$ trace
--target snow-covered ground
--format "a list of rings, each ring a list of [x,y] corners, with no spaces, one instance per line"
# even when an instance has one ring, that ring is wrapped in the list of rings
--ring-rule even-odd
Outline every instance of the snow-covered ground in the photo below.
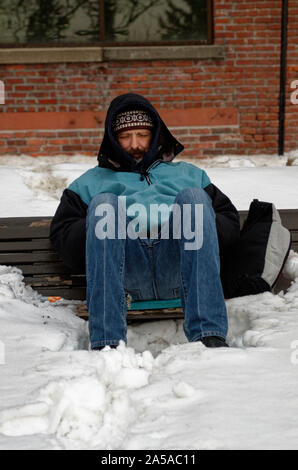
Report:
[[[269,293],[227,300],[230,348],[207,349],[200,343],[188,343],[184,335],[181,320],[131,324],[128,329],[128,345],[121,344],[117,350],[89,351],[88,324],[74,315],[75,303],[62,301],[52,304],[24,284],[21,271],[11,267],[0,265],[0,449],[199,449],[298,449],[298,254],[292,252],[284,270],[286,276],[293,281],[289,289],[276,295]],[[96,158],[78,156],[49,158],[9,157],[0,159],[0,217],[44,215],[53,215],[64,187],[84,171],[96,164]],[[286,165],[288,158],[270,157],[224,157],[197,163],[206,170],[212,181],[229,196],[238,209],[247,209],[253,198],[274,202],[278,208],[298,208],[298,151],[290,154],[291,167]]]

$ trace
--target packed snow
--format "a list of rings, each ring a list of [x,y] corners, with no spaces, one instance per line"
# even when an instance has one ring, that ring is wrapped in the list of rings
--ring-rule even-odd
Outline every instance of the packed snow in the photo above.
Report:
[[[116,349],[106,348],[102,351],[89,351],[88,323],[75,315],[76,302],[61,300],[53,304],[23,283],[22,271],[10,266],[0,266],[0,449],[103,449],[107,450],[152,449],[192,449],[298,449],[297,383],[298,371],[298,254],[292,251],[282,273],[291,285],[287,290],[226,300],[229,320],[228,348],[208,349],[201,343],[188,343],[183,332],[182,319],[129,324],[127,346],[123,343]],[[46,215],[53,215],[63,189],[75,178],[97,163],[95,159],[78,155],[74,157],[33,158],[27,157],[4,157],[0,159],[1,199],[0,217]],[[253,198],[274,202],[278,208],[298,208],[298,151],[282,159],[276,156],[224,157],[195,163],[205,168],[212,181],[230,197],[238,209],[247,209]]]

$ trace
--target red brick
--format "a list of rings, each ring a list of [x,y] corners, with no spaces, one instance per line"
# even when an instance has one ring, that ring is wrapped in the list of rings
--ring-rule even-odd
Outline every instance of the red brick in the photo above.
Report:
[[[239,3],[228,0],[214,0],[214,20],[215,44],[225,44],[225,58],[218,60],[164,60],[93,63],[7,65],[1,68],[1,78],[7,85],[8,98],[6,104],[0,106],[0,120],[7,113],[33,112],[37,113],[58,111],[62,114],[70,112],[100,111],[104,113],[112,99],[119,94],[131,91],[144,94],[162,113],[188,111],[191,117],[194,109],[214,108],[220,111],[229,108],[238,110],[237,122],[232,126],[222,123],[220,127],[209,124],[199,128],[192,127],[178,128],[171,126],[173,132],[188,144],[187,152],[190,158],[194,156],[223,154],[230,152],[249,154],[253,152],[277,152],[277,146],[280,44],[281,2],[276,0],[245,0]],[[103,133],[103,120],[93,126],[102,127],[86,129],[84,134],[79,130],[65,128],[67,120],[62,120],[54,131],[28,130],[18,137],[22,140],[30,139],[46,141],[42,150],[33,145],[31,151],[35,154],[44,154],[45,148],[52,154],[66,152],[70,155],[79,150],[89,155],[100,143]],[[297,2],[289,2],[288,43],[288,62],[287,66],[288,84],[286,115],[286,148],[293,148],[293,142],[297,144],[297,110],[290,103],[289,83],[297,78]],[[14,151],[21,152],[20,148],[30,150],[30,145],[12,145]],[[7,138],[0,133],[1,143]],[[46,126],[47,121],[44,117],[42,121]],[[18,138],[8,138],[11,142]]]
[[[36,138],[38,139],[28,139],[27,142],[28,146],[43,145],[47,143],[46,139],[40,139]]]
[[[50,144],[59,145],[69,144],[69,139],[53,139],[49,141]]]

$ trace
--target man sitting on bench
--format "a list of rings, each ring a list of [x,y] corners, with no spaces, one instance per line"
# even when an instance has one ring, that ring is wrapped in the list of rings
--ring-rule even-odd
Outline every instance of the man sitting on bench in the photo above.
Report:
[[[98,165],[84,173],[64,191],[51,225],[50,237],[55,248],[65,263],[78,273],[86,272],[87,288],[87,301],[91,349],[101,349],[106,346],[117,347],[121,339],[126,343],[127,324],[126,319],[128,294],[133,301],[146,300],[166,300],[180,298],[184,316],[184,331],[189,342],[200,341],[207,347],[227,346],[226,339],[228,325],[226,309],[220,275],[220,259],[239,238],[240,228],[238,212],[231,202],[209,179],[206,172],[189,163],[172,161],[184,148],[173,136],[151,103],[140,95],[130,93],[116,97],[111,103],[106,116],[105,132],[98,156]]]

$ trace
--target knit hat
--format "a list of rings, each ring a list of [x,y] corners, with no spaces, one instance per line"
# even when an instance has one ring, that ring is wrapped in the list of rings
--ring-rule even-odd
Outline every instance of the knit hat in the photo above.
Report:
[[[131,110],[125,111],[117,114],[112,126],[112,130],[114,134],[118,133],[125,130],[141,129],[145,128],[151,130],[154,126],[152,118],[150,114],[144,110]]]

